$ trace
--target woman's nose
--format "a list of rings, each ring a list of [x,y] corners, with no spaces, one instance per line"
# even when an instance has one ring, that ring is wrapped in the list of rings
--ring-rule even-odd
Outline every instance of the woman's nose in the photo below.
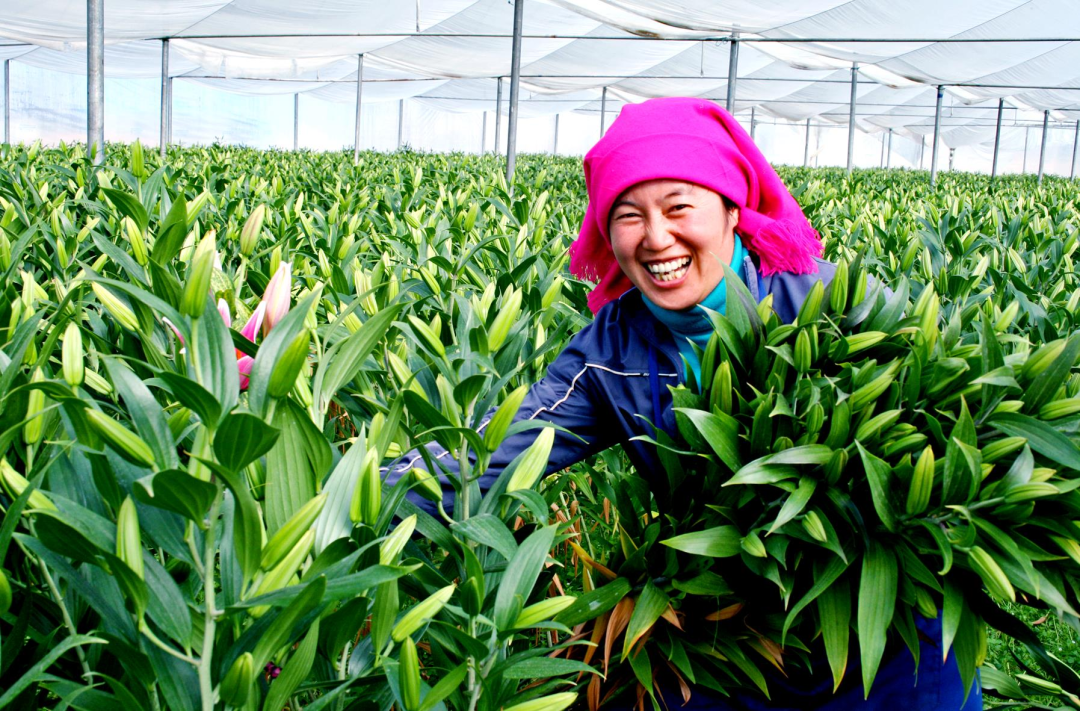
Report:
[[[676,240],[669,222],[661,217],[647,220],[645,224],[645,235],[642,244],[647,250],[658,252],[662,251],[667,248]]]

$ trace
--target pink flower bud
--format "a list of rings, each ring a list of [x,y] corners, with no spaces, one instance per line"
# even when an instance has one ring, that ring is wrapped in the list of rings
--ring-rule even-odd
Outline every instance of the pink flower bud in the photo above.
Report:
[[[217,303],[217,308],[227,328],[231,327],[231,323],[232,321],[229,306],[225,299],[219,299]]]
[[[249,378],[253,364],[255,358],[245,355],[238,358],[237,362],[237,366],[239,374],[239,387],[241,391],[247,389],[249,382]]]
[[[179,329],[166,317],[162,317],[162,321],[171,328],[177,337],[180,342],[182,346],[186,345],[183,337]]]
[[[257,335],[261,329],[263,322],[266,306],[265,302],[260,302],[241,331],[241,334],[250,341],[254,342]]]
[[[267,287],[262,300],[266,305],[265,317],[263,323],[263,335],[268,334],[273,327],[288,313],[291,303],[291,268],[289,262],[282,262]]]

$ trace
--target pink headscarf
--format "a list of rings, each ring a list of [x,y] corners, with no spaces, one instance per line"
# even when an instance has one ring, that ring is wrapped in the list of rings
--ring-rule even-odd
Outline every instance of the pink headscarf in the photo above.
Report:
[[[696,183],[723,195],[741,208],[737,230],[748,249],[758,255],[764,276],[786,271],[803,274],[818,271],[813,258],[822,255],[822,243],[789,191],[748,134],[728,112],[709,100],[690,98],[660,98],[625,106],[616,120],[583,160],[589,203],[578,238],[570,248],[571,274],[598,283],[588,297],[589,308],[595,313],[607,302],[617,298],[633,286],[615,260],[608,232],[608,220],[613,203],[628,187],[653,179],[673,179]]]

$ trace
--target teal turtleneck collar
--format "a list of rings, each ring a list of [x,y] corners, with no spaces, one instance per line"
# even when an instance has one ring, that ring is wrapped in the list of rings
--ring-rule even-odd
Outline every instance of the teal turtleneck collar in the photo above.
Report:
[[[647,307],[672,333],[680,353],[684,358],[692,371],[696,382],[700,380],[700,361],[691,343],[697,344],[701,349],[705,348],[713,332],[713,327],[705,311],[697,306],[701,306],[720,313],[726,313],[726,299],[727,291],[725,283],[722,279],[717,286],[700,304],[681,311],[668,310],[657,305],[642,294],[642,299]],[[748,253],[739,236],[735,233],[733,254],[730,266],[738,275],[741,280],[745,281],[744,261]]]

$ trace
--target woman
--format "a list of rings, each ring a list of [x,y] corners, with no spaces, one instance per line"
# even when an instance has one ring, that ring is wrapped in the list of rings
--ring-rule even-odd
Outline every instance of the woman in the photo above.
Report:
[[[586,155],[584,165],[589,204],[579,236],[571,248],[571,272],[597,284],[588,298],[596,319],[577,334],[551,365],[545,377],[530,390],[517,418],[548,420],[575,434],[558,433],[547,471],[552,473],[619,442],[643,477],[657,474],[652,491],[662,507],[670,494],[654,447],[634,437],[653,434],[651,422],[674,434],[676,428],[669,387],[685,380],[701,367],[691,343],[704,347],[713,329],[699,305],[723,312],[726,298],[722,262],[730,265],[758,301],[771,294],[775,311],[784,322],[792,322],[814,282],[831,282],[835,266],[820,259],[822,244],[792,196],[746,132],[732,116],[710,101],[673,97],[626,106],[605,135]],[[955,660],[941,664],[939,623],[923,620],[924,643],[916,682],[913,658],[905,649],[884,660],[869,700],[864,701],[858,671],[849,668],[839,691],[834,696],[828,668],[798,683],[775,675],[769,681],[774,701],[767,703],[747,694],[721,700],[698,688],[685,706],[678,694],[665,692],[668,708],[721,709],[884,709],[959,710],[964,694]],[[531,443],[536,434],[527,430],[505,440],[479,483],[482,491],[489,488],[503,468]],[[391,469],[391,484],[420,459],[413,454]],[[981,709],[980,691],[974,688],[963,709]],[[444,507],[452,507],[452,489],[444,480]]]

